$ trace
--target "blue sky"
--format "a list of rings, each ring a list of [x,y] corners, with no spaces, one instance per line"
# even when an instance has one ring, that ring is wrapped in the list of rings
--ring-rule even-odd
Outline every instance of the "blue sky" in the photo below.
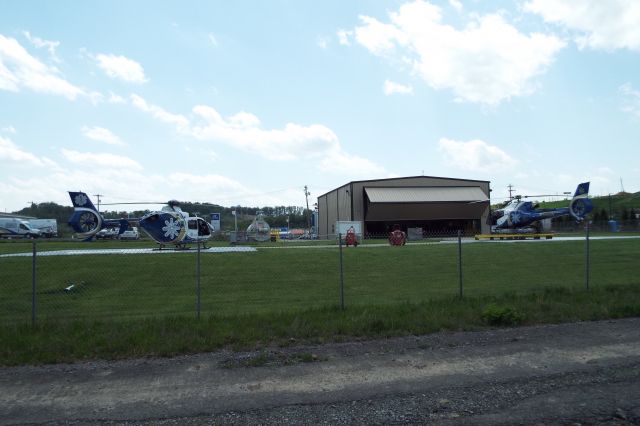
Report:
[[[69,206],[67,190],[83,190],[90,194],[103,194],[102,202],[183,200],[218,203],[225,206],[304,205],[304,185],[308,185],[312,204],[318,196],[349,181],[421,175],[490,180],[494,200],[507,196],[509,183],[521,194],[572,192],[580,181],[591,181],[591,195],[615,193],[640,191],[640,2],[633,0],[529,0],[515,1],[445,0],[441,1],[268,1],[4,2],[0,18],[0,210],[14,211],[34,202],[52,201]]]

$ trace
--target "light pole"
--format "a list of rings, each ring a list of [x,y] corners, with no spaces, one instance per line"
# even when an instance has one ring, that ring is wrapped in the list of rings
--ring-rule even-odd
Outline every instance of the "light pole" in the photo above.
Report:
[[[306,206],[307,224],[307,232],[310,236],[311,221],[310,223],[310,213],[309,209],[308,196],[311,195],[309,191],[308,192],[308,188],[305,184],[304,190],[306,202]]]

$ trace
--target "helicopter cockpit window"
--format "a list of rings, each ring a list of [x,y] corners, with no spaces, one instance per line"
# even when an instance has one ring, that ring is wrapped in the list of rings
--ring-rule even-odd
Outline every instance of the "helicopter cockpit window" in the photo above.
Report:
[[[193,230],[199,229],[198,228],[197,220],[189,220],[188,223],[188,229]]]

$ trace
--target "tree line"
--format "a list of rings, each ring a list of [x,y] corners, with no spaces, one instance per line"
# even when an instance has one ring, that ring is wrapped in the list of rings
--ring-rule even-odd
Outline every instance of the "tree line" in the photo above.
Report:
[[[222,230],[234,230],[237,221],[238,230],[244,230],[255,218],[260,210],[263,214],[265,221],[272,227],[307,228],[307,216],[312,213],[305,208],[298,206],[252,207],[237,206],[233,207],[225,207],[213,204],[189,203],[183,203],[179,206],[186,212],[202,217],[209,222],[211,213],[220,213]],[[33,203],[28,207],[12,213],[40,218],[56,219],[61,233],[65,233],[65,225],[73,213],[73,207],[59,205],[53,202],[46,202],[42,203]],[[147,209],[130,212],[123,211],[107,210],[101,212],[104,217],[109,219],[132,218],[138,218],[151,211]],[[157,210],[161,209],[162,205],[158,205]],[[236,211],[236,216],[232,213]]]

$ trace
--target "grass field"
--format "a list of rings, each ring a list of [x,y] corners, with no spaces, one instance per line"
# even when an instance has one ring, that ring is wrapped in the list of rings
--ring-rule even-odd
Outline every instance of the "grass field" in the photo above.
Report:
[[[58,319],[77,318],[124,320],[136,317],[152,317],[172,315],[196,315],[196,251],[186,253],[123,255],[44,256],[37,258],[37,314],[40,319]],[[280,312],[339,305],[341,301],[339,250],[335,246],[303,249],[260,248],[254,253],[202,253],[200,266],[201,312],[206,315]],[[343,248],[344,301],[346,305],[382,305],[433,300],[459,295],[458,252],[456,243],[398,246]],[[552,241],[528,243],[488,243],[464,244],[462,252],[464,296],[498,295],[505,293],[523,294],[544,288],[581,288],[585,286],[585,250],[583,241]],[[640,284],[640,239],[627,240],[592,240],[590,244],[590,286]],[[2,284],[0,291],[0,323],[28,321],[31,317],[32,283],[30,258],[1,258]],[[63,290],[73,284],[72,292]],[[140,245],[125,243],[126,248]]]
[[[201,320],[196,321],[196,252],[140,255],[41,256],[37,260],[37,326],[31,327],[31,258],[0,258],[0,364],[65,361],[96,357],[107,358],[156,354],[164,355],[213,349],[228,345],[246,346],[297,339],[321,340],[427,332],[442,329],[473,329],[487,325],[487,309],[496,304],[499,320],[513,309],[516,314],[506,324],[605,318],[640,314],[640,239],[590,241],[590,291],[585,291],[585,245],[583,241],[546,241],[517,243],[475,243],[462,245],[464,299],[459,300],[458,245],[453,243],[436,243],[401,247],[371,246],[343,249],[344,300],[346,309],[341,311],[340,268],[339,250],[336,246],[308,248],[258,248],[257,252],[201,254]],[[31,251],[30,243],[0,244],[2,252]],[[39,249],[78,248],[78,243],[39,243]],[[102,242],[92,247],[149,245],[142,243]],[[74,283],[73,291],[63,290]]]

